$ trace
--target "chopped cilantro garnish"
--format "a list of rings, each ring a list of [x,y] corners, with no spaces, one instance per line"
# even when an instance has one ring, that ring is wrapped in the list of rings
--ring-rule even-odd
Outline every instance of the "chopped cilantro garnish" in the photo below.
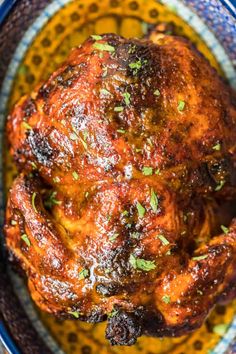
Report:
[[[102,36],[98,35],[91,35],[92,39],[97,40],[101,40],[102,38]]]
[[[154,212],[157,212],[157,210],[159,202],[158,198],[153,189],[151,189],[151,193],[150,202],[151,207]]]
[[[129,260],[129,262],[134,269],[139,269],[145,271],[150,271],[156,268],[155,262],[153,261],[149,261],[144,259],[138,258],[131,254]]]
[[[102,69],[103,71],[103,75],[101,76],[106,77],[108,72],[108,68],[107,67],[103,67]]]
[[[119,133],[124,134],[127,132],[123,129],[117,129],[118,134]]]
[[[56,176],[56,177],[53,178],[53,182],[55,183],[59,183],[60,182],[60,178]]]
[[[89,270],[88,270],[84,268],[85,269],[82,269],[79,273],[79,280],[81,280],[89,276]]]
[[[70,314],[76,318],[77,320],[79,317],[79,312],[75,311],[68,311],[68,314]]]
[[[166,295],[165,294],[162,298],[162,300],[165,304],[169,304],[171,299],[170,300],[170,296]]]
[[[10,220],[12,221],[10,222],[12,226],[16,226],[17,224],[18,223],[14,220]]]
[[[73,171],[72,175],[74,180],[78,180],[79,178],[79,176],[77,172],[75,171]]]
[[[220,191],[225,184],[226,182],[223,180],[221,180],[219,184],[216,186],[215,191]]]
[[[153,146],[153,144],[150,138],[147,138],[147,141],[150,146]]]
[[[109,241],[113,242],[119,235],[119,233],[117,233],[113,234],[113,235],[109,237]]]
[[[105,268],[107,269],[104,269],[105,274],[107,274],[111,273],[112,270],[109,268]]]
[[[134,53],[136,49],[136,45],[131,45],[131,46],[128,51],[129,54]]]
[[[21,239],[25,242],[28,247],[30,247],[31,243],[27,235],[28,234],[23,234],[21,237]]]
[[[134,232],[130,234],[130,237],[134,239],[139,239],[139,238],[141,234],[138,232]]]
[[[218,143],[216,145],[211,148],[216,151],[220,151],[221,149],[221,145],[222,144]]]
[[[74,133],[71,133],[70,136],[69,136],[72,141],[74,141],[78,140],[78,136]]]
[[[142,152],[142,149],[140,148],[136,148],[135,151],[139,153],[140,152]]]
[[[229,228],[225,227],[227,226],[222,225],[220,226],[222,231],[223,231],[224,234],[228,234],[229,230]]]
[[[139,201],[138,201],[136,205],[138,212],[139,217],[142,218],[143,218],[146,212],[145,208],[143,207]]]
[[[130,213],[126,210],[125,209],[122,213],[121,212],[122,216],[126,216]]]
[[[152,175],[153,171],[153,168],[151,167],[144,167],[143,166],[142,173],[146,176]]]
[[[103,51],[114,52],[115,50],[116,49],[112,46],[106,43],[98,43],[96,41],[93,45],[94,48],[98,50]]]
[[[88,147],[86,142],[85,139],[80,138],[81,141],[85,149],[87,150],[87,146]]]
[[[159,96],[160,96],[160,92],[157,88],[154,92],[154,95]]]
[[[206,259],[208,256],[209,255],[199,255],[201,256],[196,256],[191,259],[197,261],[198,261]]]
[[[156,175],[159,175],[160,173],[160,169],[157,169],[155,172]]]
[[[52,208],[53,205],[60,205],[61,203],[62,202],[56,199],[57,191],[52,191],[48,198],[45,202],[45,206],[49,208]]]
[[[156,237],[159,238],[163,245],[169,245],[169,242],[164,235],[160,234]]]
[[[35,199],[37,194],[35,191],[32,195],[32,206],[35,212],[37,213],[38,212],[35,204]]]
[[[28,123],[24,121],[24,122],[21,123],[21,124],[23,127],[24,128],[28,130],[31,130],[32,128]]]
[[[141,61],[140,58],[138,61],[130,63],[129,66],[133,71],[134,76],[136,73],[137,75],[138,70],[140,70],[142,66],[142,64],[145,64],[147,61],[148,60],[144,60],[143,63]]]
[[[226,332],[228,328],[228,324],[217,324],[219,325],[215,325],[213,328],[213,331],[214,333],[219,335],[220,336],[224,336],[224,335]]]
[[[130,95],[131,97],[130,93],[126,92],[122,94],[124,98],[126,106],[127,104],[127,107],[130,103]]]
[[[109,313],[108,314],[108,318],[112,318],[116,316],[118,314],[118,310],[114,309]]]
[[[178,107],[177,107],[179,111],[183,111],[185,107],[185,101],[181,100],[179,100],[178,105]]]
[[[100,92],[105,95],[109,95],[111,93],[109,91],[105,89],[101,89]]]
[[[117,112],[122,112],[124,109],[124,107],[120,106],[118,106],[114,108],[114,111]]]
[[[37,166],[35,162],[31,162],[31,165],[34,171],[35,170],[37,169]]]

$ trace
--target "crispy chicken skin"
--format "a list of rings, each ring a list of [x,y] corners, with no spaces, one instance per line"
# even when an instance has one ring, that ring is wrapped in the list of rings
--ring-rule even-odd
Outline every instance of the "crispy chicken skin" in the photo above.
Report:
[[[17,103],[7,121],[7,133],[12,153],[20,171],[9,193],[5,227],[6,242],[11,259],[17,260],[26,273],[31,296],[40,308],[55,315],[96,322],[108,319],[106,336],[113,345],[133,345],[139,335],[164,336],[180,336],[200,326],[213,306],[218,302],[227,301],[236,295],[236,220],[232,218],[235,195],[236,100],[234,94],[200,53],[185,39],[152,32],[149,40],[125,39],[113,34],[91,37],[80,47],[73,49],[67,61],[40,87]]]

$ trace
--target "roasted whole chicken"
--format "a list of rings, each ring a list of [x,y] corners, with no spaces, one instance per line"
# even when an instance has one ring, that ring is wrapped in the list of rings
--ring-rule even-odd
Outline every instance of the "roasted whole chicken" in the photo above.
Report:
[[[27,275],[29,290],[33,299],[41,309],[55,315],[91,322],[107,321],[106,337],[114,345],[131,345],[143,334],[160,337],[167,336],[180,336],[198,328],[216,303],[230,301],[236,294],[236,222],[234,218],[236,193],[235,161],[236,157],[236,96],[206,60],[188,40],[175,36],[160,34],[153,31],[147,39],[126,39],[113,34],[95,35],[73,50],[64,64],[40,87],[17,103],[7,121],[7,133],[11,151],[20,172],[9,193],[5,225],[6,242],[10,259],[20,265]]]

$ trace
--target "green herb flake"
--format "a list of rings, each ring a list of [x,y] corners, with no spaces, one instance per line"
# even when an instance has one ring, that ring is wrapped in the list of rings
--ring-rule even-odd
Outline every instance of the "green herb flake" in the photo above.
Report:
[[[87,150],[87,146],[88,148],[86,141],[84,139],[80,138],[82,144],[85,149]]]
[[[136,205],[137,211],[138,209],[138,214],[140,218],[143,218],[146,212],[145,208],[143,207],[139,201],[138,201]]]
[[[178,107],[177,107],[179,111],[183,111],[185,107],[185,101],[181,100],[179,100],[178,105]]]
[[[122,112],[124,109],[124,107],[120,106],[118,106],[114,108],[114,111],[117,112]]]
[[[96,41],[93,45],[94,48],[101,51],[114,52],[115,52],[115,48],[112,46],[106,43],[97,43]]]
[[[95,40],[95,41],[103,39],[102,38],[102,36],[98,35],[91,35],[91,38]]]
[[[215,191],[220,191],[222,189],[226,182],[223,180],[221,180],[219,184],[216,186]]]
[[[37,169],[37,166],[35,162],[31,162],[31,165],[34,171],[35,170]]]
[[[77,311],[68,311],[68,315],[69,314],[76,318],[77,320],[79,317],[79,312]]]
[[[224,234],[228,234],[229,230],[229,228],[225,227],[227,226],[222,225],[220,226],[222,231],[223,231]]]
[[[153,189],[151,189],[151,190],[150,204],[152,209],[156,214],[158,206],[159,202],[158,198]]]
[[[116,239],[119,235],[119,233],[117,233],[113,234],[113,235],[109,237],[109,241],[113,242],[113,241],[117,240]]]
[[[137,74],[138,70],[140,70],[141,66],[142,68],[142,63],[140,59],[138,61],[130,63],[129,66],[133,71],[133,74]]]
[[[153,168],[151,167],[143,167],[142,172],[145,176],[148,176],[153,174]]]
[[[107,269],[104,269],[105,274],[107,274],[111,273],[112,270],[109,268],[105,268]]]
[[[164,246],[169,245],[169,242],[164,235],[160,234],[156,237],[162,242],[162,243]]]
[[[124,97],[125,103],[127,106],[130,104],[130,97],[131,97],[130,93],[126,92],[121,95]]]
[[[160,175],[160,169],[157,169],[155,172],[156,175]]]
[[[221,149],[221,145],[222,144],[218,143],[216,145],[211,148],[216,151],[220,151]]]
[[[79,280],[81,280],[88,277],[89,275],[89,270],[88,270],[84,268],[85,269],[82,269],[79,273],[79,278],[78,276]]]
[[[193,257],[192,256],[192,260],[197,261],[203,260],[207,258],[209,256],[207,255],[202,255]]]
[[[141,234],[138,232],[134,232],[130,234],[130,237],[134,239],[139,239]]]
[[[21,239],[25,242],[28,247],[30,247],[31,243],[27,235],[28,234],[23,234],[21,237]]]
[[[162,300],[165,304],[169,304],[171,300],[170,296],[166,295],[165,294],[162,298]]]
[[[160,96],[160,92],[157,88],[154,92],[155,97],[156,96]]]
[[[137,269],[145,271],[150,271],[155,269],[156,267],[155,262],[153,261],[149,261],[144,259],[138,258],[131,254],[129,260],[129,262],[134,269]]]
[[[79,178],[79,176],[77,172],[75,171],[73,171],[72,175],[74,180],[78,180]]]
[[[103,67],[102,69],[103,71],[103,75],[101,76],[106,77],[108,72],[108,68],[107,67]]]
[[[60,205],[61,203],[62,202],[56,199],[57,191],[52,191],[51,193],[45,202],[45,206],[49,208],[52,208],[53,205]]]
[[[35,212],[38,213],[35,203],[35,199],[37,194],[35,191],[32,195],[32,206]]]
[[[117,129],[118,134],[119,133],[124,134],[127,132],[123,129]]]
[[[118,314],[118,310],[114,309],[109,313],[108,314],[108,318],[112,318],[116,316]]]
[[[78,140],[78,136],[74,133],[71,133],[69,137],[70,137],[70,140],[74,141]]]
[[[110,95],[111,94],[108,90],[104,89],[101,89],[100,92],[104,95]]]
[[[60,182],[60,178],[56,176],[56,177],[53,178],[53,182],[55,183],[59,183]]]
[[[140,148],[136,148],[135,150],[137,153],[142,152],[142,149]]]
[[[129,212],[126,210],[125,209],[122,213],[121,212],[122,216],[128,216]]]
[[[131,46],[128,51],[128,54],[130,54],[134,53],[136,49],[136,45],[131,45]]]
[[[214,333],[220,336],[224,336],[224,335],[226,332],[228,328],[228,324],[217,324],[219,325],[215,325],[213,328],[213,333]]]
[[[24,121],[24,122],[21,123],[22,127],[27,130],[31,130],[32,128],[28,123]]]
[[[12,222],[10,222],[12,226],[16,226],[17,225],[17,221],[13,220],[10,221]]]

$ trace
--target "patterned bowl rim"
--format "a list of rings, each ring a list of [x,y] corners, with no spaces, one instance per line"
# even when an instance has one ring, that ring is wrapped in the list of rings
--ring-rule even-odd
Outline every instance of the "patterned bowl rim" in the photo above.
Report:
[[[17,346],[9,332],[6,325],[3,320],[0,320],[0,340],[9,354],[20,354],[20,352],[17,347]],[[10,12],[13,6],[17,1],[18,0],[0,0],[0,26]],[[219,0],[223,7],[227,9],[230,14],[236,19],[236,0]],[[230,329],[235,330],[236,328],[236,318],[235,318],[232,323]],[[217,347],[222,346],[220,345],[224,344],[225,339],[223,337],[222,340],[218,343]],[[57,3],[63,2],[63,0],[56,0],[59,2]]]

